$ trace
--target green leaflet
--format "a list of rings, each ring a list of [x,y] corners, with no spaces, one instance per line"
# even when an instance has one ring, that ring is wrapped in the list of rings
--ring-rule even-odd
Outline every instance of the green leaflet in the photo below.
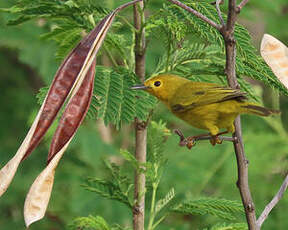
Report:
[[[122,191],[118,184],[112,181],[105,180],[96,178],[92,178],[87,180],[87,184],[83,186],[86,189],[92,192],[94,192],[103,197],[108,199],[120,201],[121,203],[125,204],[129,207],[132,207],[132,204],[129,202],[127,194],[124,193],[127,191]]]
[[[146,120],[150,110],[153,108],[156,102],[156,99],[145,92],[141,91],[131,90],[130,87],[138,83],[137,78],[134,73],[130,72],[124,68],[119,68],[115,70],[99,66],[96,70],[95,84],[94,93],[97,100],[93,100],[91,104],[92,107],[97,108],[97,118],[102,118],[106,125],[110,123],[114,124],[118,129],[122,123],[129,123],[133,121],[136,116],[141,120]]]
[[[175,206],[171,209],[172,212],[176,212],[185,214],[196,215],[207,215],[207,214],[216,216],[220,218],[230,220],[234,220],[236,219],[235,214],[243,214],[244,210],[242,204],[238,202],[224,199],[210,198],[199,198],[201,199],[187,201],[179,204]]]
[[[106,168],[108,169],[109,173],[109,179],[89,178],[88,178],[86,182],[87,183],[82,186],[89,191],[94,192],[103,197],[108,199],[115,200],[116,200],[126,205],[130,208],[133,206],[133,202],[130,201],[129,197],[129,193],[131,189],[131,184],[127,176],[123,175],[122,175],[120,167],[114,164],[105,161]]]

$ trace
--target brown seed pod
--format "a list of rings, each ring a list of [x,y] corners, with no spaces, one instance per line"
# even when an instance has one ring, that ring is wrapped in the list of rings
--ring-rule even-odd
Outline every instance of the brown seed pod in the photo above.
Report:
[[[74,134],[82,122],[88,110],[91,100],[93,94],[94,78],[96,61],[94,61],[91,66],[79,89],[71,99],[65,109],[52,140],[48,157],[48,164],[53,157],[53,156],[58,153]]]
[[[98,35],[101,30],[101,26],[105,21],[103,19],[95,29],[90,32],[87,36],[83,38],[81,42],[72,50],[68,56],[63,62],[58,70],[52,83],[49,90],[44,103],[43,109],[40,115],[39,120],[26,152],[22,160],[28,157],[30,154],[39,143],[48,129],[51,125],[60,109],[65,101],[82,68],[85,63],[88,54],[95,39]]]

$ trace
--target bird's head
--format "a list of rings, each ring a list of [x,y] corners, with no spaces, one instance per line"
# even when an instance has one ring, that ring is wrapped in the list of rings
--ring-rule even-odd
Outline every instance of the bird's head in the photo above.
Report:
[[[143,83],[145,84],[137,85],[134,86],[130,89],[139,89],[144,90],[156,97],[160,100],[165,102],[169,100],[180,86],[189,82],[189,80],[175,75],[169,74],[161,74],[148,79]]]

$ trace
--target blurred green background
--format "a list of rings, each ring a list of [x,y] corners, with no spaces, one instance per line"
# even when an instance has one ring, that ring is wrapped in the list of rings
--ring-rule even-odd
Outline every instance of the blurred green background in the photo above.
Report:
[[[49,85],[60,62],[55,60],[56,44],[39,38],[40,34],[49,30],[44,21],[38,20],[15,26],[6,26],[6,21],[13,16],[5,13],[0,13],[0,119],[1,123],[0,134],[0,163],[1,167],[14,155],[25,136],[40,106],[37,103],[36,94],[41,87]],[[105,176],[102,158],[119,159],[119,147],[133,149],[133,133],[131,127],[127,126],[117,132],[112,126],[106,129],[101,126],[101,122],[86,120],[79,130],[57,169],[54,187],[46,217],[39,222],[32,225],[30,229],[52,230],[65,229],[72,219],[78,216],[85,216],[90,214],[103,216],[109,223],[117,223],[130,226],[131,220],[131,212],[122,204],[104,199],[95,194],[85,190],[80,186],[88,176],[94,176],[100,177]],[[174,187],[178,197],[195,198],[193,197],[210,196],[241,200],[236,186],[237,170],[232,143],[226,143],[213,147],[207,142],[197,143],[196,147],[191,150],[178,147],[178,137],[172,134],[167,142],[165,154],[169,161],[160,188],[160,193],[165,194],[170,188]],[[243,116],[242,120],[245,149],[250,163],[249,172],[249,183],[256,207],[256,212],[259,214],[277,191],[288,169],[288,139],[287,129],[282,129],[282,122],[277,118],[266,120],[262,118],[251,116]],[[52,131],[50,132],[30,157],[21,165],[9,189],[0,199],[0,229],[24,229],[23,210],[25,196],[30,186],[40,171],[44,168]],[[271,1],[267,0],[254,0],[242,11],[239,20],[251,33],[255,46],[259,50],[260,42],[264,33],[270,33],[288,46],[288,2],[284,0]],[[218,220],[213,217],[186,217],[174,215],[163,223],[159,229],[176,229],[184,230],[208,227]],[[288,198],[287,193],[264,224],[263,229],[274,229],[283,230],[288,228]],[[185,134],[196,134],[201,132],[190,127],[171,115],[163,106],[159,105],[152,119],[166,121],[168,129],[181,128]],[[149,46],[147,53],[147,74],[162,53],[161,46],[154,41]],[[259,82],[253,82],[259,93],[263,94],[264,102],[267,106],[275,106],[278,102],[278,98],[275,92],[263,87]],[[288,99],[280,96],[283,123],[287,123]],[[15,4],[14,0],[0,1],[0,7],[9,7]],[[125,1],[107,0],[107,5],[112,8]],[[164,1],[156,0],[150,5],[155,12]]]

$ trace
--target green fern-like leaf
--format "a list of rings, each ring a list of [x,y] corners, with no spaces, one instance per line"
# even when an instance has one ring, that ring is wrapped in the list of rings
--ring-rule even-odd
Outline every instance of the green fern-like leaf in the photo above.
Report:
[[[154,107],[156,100],[151,96],[145,92],[139,91],[135,91],[130,89],[137,81],[137,77],[133,73],[128,71],[127,69],[121,68],[114,70],[102,67],[98,67],[96,70],[95,87],[94,93],[98,99],[98,103],[93,105],[93,100],[91,105],[98,109],[97,117],[103,119],[106,124],[110,123],[115,124],[118,129],[123,121],[125,123],[132,122],[136,116],[137,117],[142,120],[146,120],[150,110]]]
[[[126,160],[132,164],[135,169],[139,169],[139,164],[137,160],[136,159],[133,154],[132,155],[129,151],[122,149],[120,149],[120,153],[124,158]]]
[[[78,229],[85,230],[110,230],[110,228],[105,219],[99,216],[93,217],[95,216],[90,215],[87,217],[79,217],[75,219],[74,220],[72,224],[70,224],[69,229],[74,230],[80,230]]]
[[[237,214],[243,213],[243,209],[242,205],[238,202],[224,199],[208,198],[203,198],[199,199],[185,202],[180,204],[176,206],[171,209],[173,212],[177,212],[185,214],[198,215],[213,215],[218,217],[221,218],[229,220],[235,220],[235,214],[239,213]]]
[[[128,207],[132,207],[132,206],[128,199],[127,194],[124,193],[119,186],[111,181],[95,178],[91,178],[87,180],[87,182],[83,187],[89,191],[94,192],[103,197],[108,199],[115,200],[127,205]]]
[[[164,198],[157,201],[155,208],[155,212],[157,213],[161,211],[164,207],[166,207],[171,200],[175,197],[175,192],[173,187],[172,189],[170,189]]]
[[[148,128],[148,150],[146,168],[146,172],[147,180],[151,183],[159,183],[161,176],[163,172],[163,169],[167,161],[163,154],[165,143],[166,139],[167,141],[167,136],[171,135],[170,130],[166,128],[166,124],[164,123],[160,120],[159,122],[151,121],[151,122]]]
[[[108,199],[115,200],[116,200],[126,205],[130,208],[132,207],[133,203],[129,198],[129,193],[132,187],[132,183],[130,181],[127,176],[123,175],[120,169],[120,167],[115,164],[111,163],[107,161],[104,161],[109,177],[106,179],[92,178],[88,178],[86,182],[87,183],[82,186],[86,189],[92,192],[94,192],[103,197]]]
[[[288,95],[288,91],[278,80],[266,64],[264,63],[262,58],[258,55],[254,46],[252,45],[250,36],[247,30],[242,26],[236,23],[235,30],[235,34],[237,50],[237,74],[250,77],[261,81],[268,86],[276,89],[286,95]],[[173,4],[166,7],[164,7],[163,13],[158,16],[157,20],[164,20],[163,17],[167,15],[171,17],[177,17],[177,20],[184,21],[187,27],[191,28],[186,31],[190,34],[196,34],[199,39],[207,43],[217,45],[222,53],[222,59],[224,62],[224,44],[223,39],[219,32],[215,29],[192,14]],[[211,19],[219,23],[219,19],[215,7],[208,3],[202,2],[186,1],[185,3],[189,6],[205,15]],[[177,70],[183,71],[183,66],[179,65]],[[193,65],[190,71],[193,72]],[[224,63],[222,68],[224,71]],[[162,23],[158,22],[159,26]],[[212,63],[215,62],[212,58]],[[226,19],[225,15],[222,16]]]

